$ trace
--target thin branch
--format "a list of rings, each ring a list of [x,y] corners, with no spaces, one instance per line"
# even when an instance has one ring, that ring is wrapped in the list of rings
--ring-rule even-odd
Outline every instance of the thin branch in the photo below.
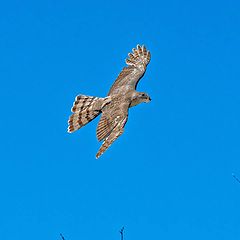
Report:
[[[236,176],[233,172],[232,174],[233,178],[239,183],[240,183],[240,179],[237,177]]]
[[[60,235],[62,239],[63,240],[65,240],[64,236],[60,233]]]
[[[120,231],[119,231],[121,236],[121,240],[123,240],[123,235],[124,227],[122,227]]]

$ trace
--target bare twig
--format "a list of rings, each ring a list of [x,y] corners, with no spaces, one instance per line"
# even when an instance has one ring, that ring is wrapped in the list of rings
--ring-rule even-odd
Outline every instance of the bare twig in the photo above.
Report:
[[[123,240],[123,235],[124,227],[122,227],[120,231],[119,231],[121,236],[121,240]]]
[[[64,236],[60,233],[60,235],[62,239],[63,240],[65,240]]]
[[[240,183],[240,179],[237,177],[236,176],[233,172],[232,174],[233,178],[239,183]]]

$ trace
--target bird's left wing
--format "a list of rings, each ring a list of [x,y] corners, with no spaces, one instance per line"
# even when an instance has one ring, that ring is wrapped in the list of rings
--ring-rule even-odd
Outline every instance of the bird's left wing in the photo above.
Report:
[[[123,132],[124,131],[124,127],[127,121],[128,117],[128,113],[129,103],[124,102],[122,103],[117,102],[119,101],[114,101],[108,105],[104,111],[102,116],[99,122],[97,130],[97,136],[99,141],[104,140],[104,141],[97,154],[96,153],[96,158],[99,158],[110,146]]]
[[[143,46],[137,45],[137,48],[135,48],[131,51],[133,52],[128,54],[129,58],[125,60],[128,66],[123,68],[123,69],[118,76],[111,88],[108,94],[109,95],[113,94],[117,94],[121,91],[123,91],[122,87],[124,86],[128,90],[135,90],[138,82],[144,74],[147,66],[150,61],[151,56],[149,50],[148,52],[146,48],[143,44]]]

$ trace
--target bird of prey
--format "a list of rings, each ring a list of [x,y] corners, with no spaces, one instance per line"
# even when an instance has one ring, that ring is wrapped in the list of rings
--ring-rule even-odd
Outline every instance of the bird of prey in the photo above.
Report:
[[[102,98],[83,95],[78,95],[73,104],[71,111],[73,112],[68,121],[68,132],[70,133],[74,132],[84,126],[95,118],[100,114],[102,114],[97,127],[97,139],[103,142],[99,150],[96,155],[98,159],[124,131],[124,127],[127,121],[129,108],[137,105],[141,103],[147,103],[151,101],[149,95],[143,92],[137,92],[136,88],[139,81],[143,76],[150,61],[151,56],[149,51],[143,46],[137,45],[137,47],[132,49],[132,53],[129,53],[125,63],[128,65],[124,67],[111,87],[107,97]]]

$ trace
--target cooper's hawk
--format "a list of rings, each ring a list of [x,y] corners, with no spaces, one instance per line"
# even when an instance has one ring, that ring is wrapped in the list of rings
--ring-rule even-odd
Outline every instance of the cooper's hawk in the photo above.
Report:
[[[128,117],[128,109],[143,102],[147,103],[151,101],[150,97],[145,92],[137,92],[136,88],[139,81],[143,76],[146,70],[146,68],[150,60],[150,52],[146,50],[145,46],[137,45],[137,49],[133,48],[132,53],[128,54],[129,58],[126,61],[127,66],[121,71],[110,90],[107,97],[103,98],[80,95],[77,96],[71,110],[73,113],[70,117],[68,122],[69,126],[67,132],[71,133],[79,129],[88,123],[102,113],[97,129],[97,137],[99,141],[103,141],[103,143],[96,155],[96,158],[99,158],[119,136],[123,133],[125,124],[126,124]]]

